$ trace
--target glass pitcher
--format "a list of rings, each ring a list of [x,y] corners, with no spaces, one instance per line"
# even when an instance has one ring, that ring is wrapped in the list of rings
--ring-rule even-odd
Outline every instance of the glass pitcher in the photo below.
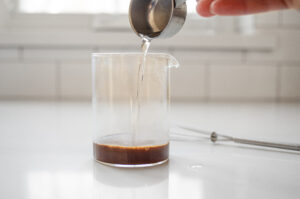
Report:
[[[94,123],[94,136],[93,147],[95,161],[112,166],[123,167],[142,167],[158,165],[167,161],[169,156],[169,124],[168,117],[170,85],[170,68],[180,66],[175,58],[168,54],[154,53],[148,53],[144,65],[143,74],[143,79],[141,82],[138,74],[141,69],[143,61],[143,53],[94,53],[92,56],[92,79]]]

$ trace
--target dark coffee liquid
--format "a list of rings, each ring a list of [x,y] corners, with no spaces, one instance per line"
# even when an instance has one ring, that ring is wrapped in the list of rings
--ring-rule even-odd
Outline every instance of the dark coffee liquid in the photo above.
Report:
[[[147,164],[151,164],[163,161],[168,159],[169,153],[169,143],[163,145],[143,146],[121,146],[101,144],[94,143],[93,146],[95,159],[102,162],[113,164],[136,165]]]

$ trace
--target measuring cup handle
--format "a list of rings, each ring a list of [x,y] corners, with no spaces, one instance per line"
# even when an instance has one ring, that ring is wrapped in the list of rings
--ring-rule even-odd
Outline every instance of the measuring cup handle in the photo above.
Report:
[[[174,0],[175,4],[175,8],[177,8],[182,5],[182,4],[186,2],[186,0]]]

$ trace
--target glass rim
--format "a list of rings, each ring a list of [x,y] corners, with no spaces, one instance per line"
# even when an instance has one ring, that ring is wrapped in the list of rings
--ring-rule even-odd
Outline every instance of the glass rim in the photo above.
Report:
[[[143,52],[102,52],[104,53],[100,52],[96,52],[92,53],[93,58],[95,56],[110,55],[143,55]],[[171,54],[162,52],[148,52],[147,55],[163,55],[172,56]]]
[[[143,55],[143,52],[102,52],[95,52],[97,53],[92,53],[92,59],[95,59],[99,57],[112,56],[124,56],[128,55],[128,56],[132,55],[139,56]],[[179,63],[176,58],[172,55],[168,53],[160,52],[150,52],[146,54],[152,56],[162,57],[166,59],[170,60],[170,67],[178,68],[179,67]]]

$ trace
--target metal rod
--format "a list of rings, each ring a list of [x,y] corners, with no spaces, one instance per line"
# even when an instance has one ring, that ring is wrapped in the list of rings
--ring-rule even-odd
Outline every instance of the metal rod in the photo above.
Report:
[[[211,135],[211,132],[197,129],[190,127],[183,126],[179,125],[180,126],[177,125],[178,128],[194,132],[203,134],[204,135]]]

